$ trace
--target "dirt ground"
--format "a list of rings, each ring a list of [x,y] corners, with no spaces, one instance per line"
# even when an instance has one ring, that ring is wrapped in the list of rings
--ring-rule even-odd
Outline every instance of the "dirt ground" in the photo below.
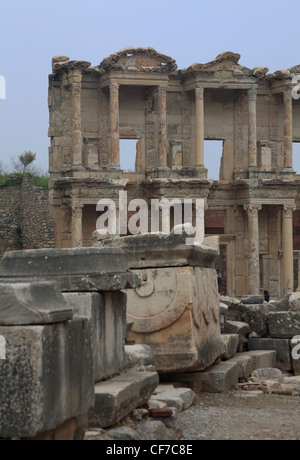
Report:
[[[225,394],[216,394],[200,393],[192,407],[178,415],[178,420],[183,432],[183,439],[188,440],[300,440],[300,396],[292,396],[270,395],[264,394],[256,396],[247,395],[244,391],[238,390]]]

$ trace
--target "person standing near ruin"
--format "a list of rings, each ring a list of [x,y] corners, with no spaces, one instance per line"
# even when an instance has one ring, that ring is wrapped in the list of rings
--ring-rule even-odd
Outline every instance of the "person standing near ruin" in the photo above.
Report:
[[[220,293],[220,291],[223,283],[222,280],[222,276],[219,270],[217,270],[217,275],[218,289]]]

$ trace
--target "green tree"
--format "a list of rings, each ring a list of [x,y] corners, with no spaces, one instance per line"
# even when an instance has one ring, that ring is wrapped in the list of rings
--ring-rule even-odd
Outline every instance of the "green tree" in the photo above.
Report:
[[[29,172],[34,174],[35,172],[33,167],[32,166],[33,163],[36,159],[36,153],[34,153],[30,151],[25,151],[24,153],[19,155],[16,160],[13,156],[11,159],[11,162],[13,166],[15,174],[16,173],[23,173]]]

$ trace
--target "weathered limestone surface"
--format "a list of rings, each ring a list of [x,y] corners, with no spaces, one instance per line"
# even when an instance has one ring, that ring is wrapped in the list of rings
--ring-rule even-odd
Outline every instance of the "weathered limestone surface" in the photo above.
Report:
[[[142,280],[142,285],[134,290],[127,290],[128,301],[127,316],[129,321],[134,323],[129,337],[137,343],[150,345],[153,349],[156,365],[159,372],[168,372],[204,369],[212,364],[224,351],[224,345],[220,335],[219,312],[219,301],[217,287],[216,272],[212,267],[218,253],[216,249],[203,245],[189,246],[185,244],[187,235],[146,235],[128,237],[115,240],[104,240],[104,245],[121,247],[125,251],[129,266]]]
[[[276,350],[276,366],[280,369],[288,372],[292,371],[293,367],[292,366],[292,362],[290,344],[288,339],[264,338],[253,338],[248,340],[248,347],[250,351],[255,350]]]
[[[0,438],[7,438],[16,437],[27,438],[55,429],[68,420],[88,413],[89,409],[93,407],[94,401],[94,388],[92,354],[90,338],[91,331],[87,319],[76,318],[71,321],[37,326],[0,326],[0,334],[6,338],[6,360],[0,360]]]
[[[223,361],[227,360],[233,357],[236,353],[238,348],[239,342],[239,335],[237,334],[222,334],[222,339],[225,346],[225,350],[226,350],[223,354],[222,352],[221,358]]]
[[[57,249],[17,251],[9,252],[5,254],[0,270],[0,277],[1,281],[12,279],[17,280],[40,279],[53,280],[58,281],[60,287],[63,292],[83,292],[118,291],[130,286],[137,287],[140,283],[139,279],[130,272],[123,251],[119,249],[93,248],[79,248],[77,249]]]
[[[71,319],[73,315],[72,310],[66,305],[56,282],[31,282],[33,283],[3,284],[0,283],[0,296],[1,300],[0,307],[0,326],[21,325],[46,324],[61,322]]]
[[[84,317],[88,318],[91,324],[91,336],[93,356],[94,380],[96,382],[109,378],[123,370],[126,366],[126,356],[124,348],[127,327],[126,316],[126,294],[119,292],[104,293],[88,292],[82,293],[64,293],[63,296],[67,304],[73,311],[74,317]]]
[[[149,399],[159,383],[159,377],[157,372],[139,372],[134,369],[130,369],[122,374],[104,382],[98,383],[95,387],[95,405],[89,416],[90,424],[103,427],[111,426],[118,422],[127,415],[135,408],[143,406]]]
[[[300,334],[300,312],[294,311],[287,312],[269,312],[269,323],[270,335],[274,338],[283,338],[290,339],[295,336]]]
[[[265,336],[268,335],[268,327],[269,309],[263,304],[256,304],[252,305],[248,304],[241,304],[239,308],[239,315],[240,321],[248,324],[251,332],[255,332],[261,336]]]

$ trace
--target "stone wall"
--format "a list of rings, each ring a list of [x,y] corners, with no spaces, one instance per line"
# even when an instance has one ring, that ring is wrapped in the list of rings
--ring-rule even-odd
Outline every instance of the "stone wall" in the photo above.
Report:
[[[50,248],[54,247],[54,237],[53,222],[49,215],[48,204],[48,194],[43,191],[43,189],[35,186],[30,176],[24,176],[22,183],[18,183],[6,187],[0,188],[0,260],[6,251],[25,249],[31,249]]]

